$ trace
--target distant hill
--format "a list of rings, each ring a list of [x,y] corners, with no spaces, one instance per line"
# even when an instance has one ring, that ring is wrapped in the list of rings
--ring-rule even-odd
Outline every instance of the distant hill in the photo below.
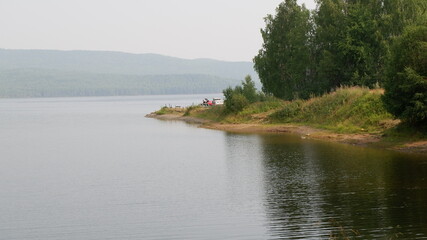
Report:
[[[45,50],[10,50],[0,49],[0,97],[34,97],[122,95],[165,94],[182,94],[219,92],[226,87],[238,84],[248,73],[257,80],[252,62],[229,62],[206,59],[189,60],[153,54],[133,54],[117,52],[95,51],[67,51]]]

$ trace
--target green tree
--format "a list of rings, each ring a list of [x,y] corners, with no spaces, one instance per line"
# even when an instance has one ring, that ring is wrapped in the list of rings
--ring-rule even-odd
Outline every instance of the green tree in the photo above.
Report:
[[[379,20],[374,11],[376,1],[360,1],[348,6],[348,11],[346,25],[344,32],[344,38],[337,44],[344,57],[344,74],[343,84],[354,85],[373,87],[376,82],[382,82],[381,75],[383,71],[385,51],[386,47],[379,27]]]
[[[255,86],[255,84],[252,80],[250,75],[247,75],[244,81],[242,81],[242,93],[245,98],[251,103],[253,103],[259,101],[259,95]]]
[[[313,16],[315,24],[314,44],[316,50],[314,54],[316,70],[316,80],[323,92],[342,84],[343,73],[342,64],[344,57],[338,47],[341,40],[344,39],[344,32],[346,17],[346,3],[342,0],[318,0],[317,2],[318,6],[316,11]]]
[[[414,26],[408,28],[401,37],[397,38],[392,48],[392,52],[390,62],[387,71],[387,79],[384,85],[385,91],[383,98],[386,108],[395,116],[405,121],[415,124],[427,123],[427,26]]]
[[[229,113],[235,113],[241,111],[245,107],[251,103],[259,101],[262,96],[258,93],[254,83],[248,74],[243,82],[242,80],[241,86],[236,86],[235,88],[229,87],[223,90],[223,94],[225,98],[225,102],[224,100],[226,111]]]
[[[423,0],[382,0],[377,2],[380,4],[377,8],[381,15],[381,30],[386,38],[400,36],[403,32],[406,26],[415,25],[421,25],[426,24],[426,20],[427,1]]]
[[[377,8],[380,7],[377,0],[352,1],[338,0],[318,0],[318,9],[314,17],[316,25],[316,29],[314,41],[317,49],[316,57],[317,61],[317,79],[326,90],[337,87],[341,85],[353,85],[374,86],[376,82],[381,81],[384,63],[387,50],[382,34],[379,27],[380,21],[380,13]]]
[[[224,104],[225,106],[226,113],[235,113],[240,111],[249,104],[249,102],[243,94],[243,88],[240,86],[236,86],[234,89],[230,87],[227,88],[223,90],[223,94],[225,98]]]
[[[227,99],[226,108],[229,112],[236,113],[243,110],[245,107],[249,105],[249,101],[241,94],[234,94],[232,98],[228,100]]]
[[[312,29],[312,25],[310,19],[310,12],[303,6],[299,6],[296,0],[286,0],[277,7],[275,16],[269,15],[265,18],[266,26],[261,31],[264,43],[262,48],[254,59],[255,69],[258,73],[263,86],[264,93],[270,93],[277,97],[290,100],[299,97],[308,97],[310,93],[307,89],[310,86],[307,72],[309,72],[310,60],[309,35]]]
[[[314,57],[316,64],[316,79],[326,91],[341,85],[361,85],[371,87],[375,86],[377,82],[381,84],[384,80],[385,65],[389,56],[389,46],[395,37],[401,35],[404,27],[413,24],[421,25],[426,23],[426,16],[427,2],[423,0],[317,0],[318,7],[313,16],[316,28],[313,41],[316,51]]]
[[[386,63],[390,57],[391,51],[390,47],[396,38],[402,34],[403,29],[410,25],[427,25],[427,0],[317,0],[317,9],[311,13],[303,6],[299,6],[295,0],[286,0],[277,7],[275,16],[269,15],[265,18],[266,26],[261,32],[264,42],[262,48],[254,59],[255,69],[258,73],[263,86],[263,91],[276,97],[289,100],[308,97],[312,94],[320,94],[334,89],[342,85],[355,85],[373,87],[383,84],[386,74]],[[415,79],[410,71],[401,71],[406,73],[408,78]]]

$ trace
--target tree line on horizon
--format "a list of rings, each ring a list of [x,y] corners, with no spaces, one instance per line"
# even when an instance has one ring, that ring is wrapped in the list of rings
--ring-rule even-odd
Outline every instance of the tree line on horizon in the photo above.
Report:
[[[42,69],[14,69],[8,70],[0,71],[0,98],[55,97],[94,96],[115,96],[146,95],[169,94],[196,94],[216,92],[220,92],[224,87],[238,82],[238,80],[219,77],[210,75],[198,74],[179,74],[157,75],[143,75],[121,74],[79,72]]]
[[[97,51],[70,51],[48,50],[16,50],[0,49],[0,98],[41,97],[101,96],[140,95],[171,94],[190,94],[217,93],[226,87],[240,82],[240,77],[246,74],[255,74],[252,62],[231,62],[207,59],[197,59],[191,60],[152,54],[132,54],[119,52]]]
[[[313,12],[298,4],[296,0],[285,0],[277,7],[275,15],[268,15],[265,19],[266,26],[261,31],[264,44],[252,61],[261,81],[263,92],[285,100],[304,99],[329,92],[341,86],[363,86],[371,88],[382,87],[386,90],[383,99],[385,107],[395,116],[413,123],[427,122],[427,1],[423,0],[316,0],[317,6]]]

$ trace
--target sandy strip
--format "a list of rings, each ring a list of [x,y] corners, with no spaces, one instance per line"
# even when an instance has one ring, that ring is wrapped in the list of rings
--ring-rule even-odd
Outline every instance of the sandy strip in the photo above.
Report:
[[[422,141],[412,142],[397,146],[392,146],[381,143],[381,136],[373,134],[344,134],[336,133],[326,130],[316,129],[311,127],[288,124],[259,124],[255,123],[247,124],[243,123],[239,124],[235,124],[219,123],[193,117],[171,114],[157,115],[153,113],[146,115],[146,117],[164,120],[172,120],[183,121],[192,124],[196,124],[200,127],[210,129],[219,130],[237,133],[289,133],[301,135],[301,138],[308,139],[312,139],[342,143],[363,146],[379,147],[397,151],[427,155],[427,141]]]
[[[309,127],[289,124],[244,124],[246,123],[238,124],[232,124],[218,123],[207,120],[191,117],[172,114],[157,115],[155,114],[148,114],[146,117],[164,120],[176,120],[199,125],[199,127],[210,129],[219,130],[237,133],[286,133],[299,134],[302,138],[323,140],[358,145],[368,145],[379,141],[381,137],[371,134],[338,134],[325,130],[321,130]]]

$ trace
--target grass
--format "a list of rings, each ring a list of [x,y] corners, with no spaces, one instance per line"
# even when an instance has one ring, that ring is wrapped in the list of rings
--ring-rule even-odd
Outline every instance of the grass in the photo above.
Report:
[[[174,108],[165,106],[163,107],[159,110],[155,112],[154,113],[158,115],[173,114],[180,114],[184,113],[185,109],[183,108]]]
[[[243,123],[273,125],[287,124],[294,125],[306,126],[314,128],[328,130],[333,133],[354,134],[372,134],[381,138],[381,140],[372,144],[372,146],[387,148],[406,149],[410,151],[427,152],[423,142],[427,140],[427,126],[420,126],[416,127],[410,126],[395,119],[386,111],[381,100],[383,90],[379,89],[372,90],[367,88],[359,87],[342,87],[333,92],[317,97],[313,97],[306,100],[285,101],[269,97],[264,101],[251,104],[247,106],[239,112],[235,113],[229,113],[224,106],[214,106],[210,107],[194,106],[190,106],[186,108],[172,108],[164,107],[154,113],[159,115],[170,114],[192,117],[207,120],[218,123],[229,123],[238,124]]]
[[[390,114],[386,111],[380,98],[383,93],[382,89],[371,90],[367,88],[359,87],[342,87],[331,93],[318,97],[314,97],[307,100],[303,100],[285,101],[274,98],[269,98],[265,101],[251,104],[238,113],[227,114],[223,106],[206,107],[196,106],[187,107],[183,116],[189,116],[211,120],[216,122],[233,123],[257,123],[280,124],[289,123],[309,126],[317,128],[326,129],[341,133],[378,133],[396,125],[396,122]],[[157,114],[163,114],[170,113],[175,110],[168,108],[162,108]]]
[[[341,87],[335,91],[318,97],[314,97],[306,100],[285,101],[269,97],[266,101],[251,104],[238,113],[227,113],[224,106],[215,106],[211,107],[193,106],[178,109],[164,107],[155,113],[158,114],[177,114],[209,120],[216,122],[231,123],[253,123],[276,124],[288,124],[301,125],[330,130],[337,133],[369,133],[383,135],[393,142],[405,141],[409,139],[419,140],[427,138],[427,127],[415,129],[412,127],[406,127],[404,123],[399,125],[400,120],[395,120],[385,109],[381,100],[381,97],[383,93],[382,89],[371,89],[360,87]]]
[[[185,116],[191,116],[203,119],[219,122],[223,121],[226,116],[225,114],[224,107],[220,105],[215,106],[207,107],[198,106],[194,108],[192,108],[188,110],[188,114]]]
[[[342,133],[356,133],[360,132],[377,133],[383,131],[388,127],[394,124],[393,118],[385,109],[381,100],[382,90],[372,90],[360,87],[344,87],[338,89],[334,92],[319,97],[315,97],[308,100],[298,100],[286,103],[283,108],[269,115],[269,120],[274,123],[293,123],[306,125],[331,130]]]

